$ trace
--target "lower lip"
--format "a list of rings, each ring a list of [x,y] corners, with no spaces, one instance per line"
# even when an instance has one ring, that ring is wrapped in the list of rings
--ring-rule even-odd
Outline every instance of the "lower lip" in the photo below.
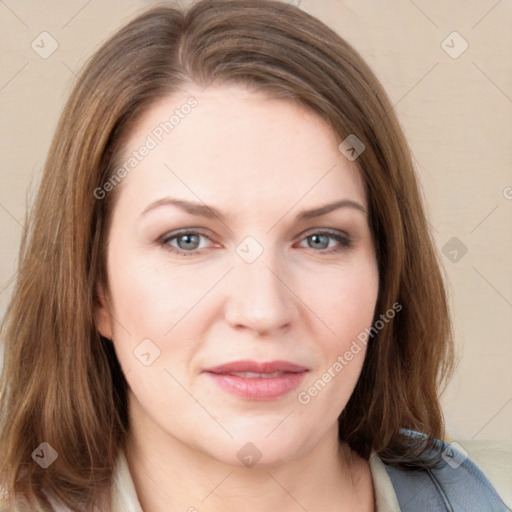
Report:
[[[221,388],[239,397],[250,400],[271,400],[285,395],[298,387],[304,378],[306,371],[301,372],[287,372],[281,376],[269,378],[245,378],[233,375],[223,374],[219,374],[208,372],[207,373],[216,383]]]

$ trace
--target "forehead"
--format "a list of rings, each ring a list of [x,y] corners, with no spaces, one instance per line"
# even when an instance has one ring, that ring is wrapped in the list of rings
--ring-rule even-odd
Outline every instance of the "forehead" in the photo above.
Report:
[[[132,202],[144,197],[146,201],[167,192],[194,200],[200,199],[212,205],[234,200],[252,202],[257,207],[267,203],[283,203],[309,196],[314,203],[315,199],[339,199],[341,195],[365,202],[364,188],[356,164],[346,159],[338,148],[339,140],[327,123],[320,116],[293,102],[275,98],[237,86],[221,86],[204,90],[191,89],[163,98],[146,111],[132,131],[121,157],[121,166],[132,159],[129,175],[122,182],[123,195],[129,195]]]

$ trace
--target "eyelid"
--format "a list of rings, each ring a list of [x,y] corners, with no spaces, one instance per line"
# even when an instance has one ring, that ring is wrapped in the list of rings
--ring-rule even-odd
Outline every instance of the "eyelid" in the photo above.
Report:
[[[336,240],[341,247],[332,247],[316,251],[312,251],[320,254],[331,254],[340,252],[344,249],[347,250],[352,247],[354,240],[348,233],[342,230],[327,228],[313,228],[299,235],[299,243],[314,235],[326,235],[332,239]]]
[[[346,231],[338,229],[321,227],[316,228],[311,228],[305,231],[299,235],[301,239],[305,237],[310,236],[314,234],[326,234],[340,236],[344,237],[347,239],[353,239]]]
[[[175,238],[183,234],[197,234],[202,235],[208,238],[210,238],[208,230],[201,228],[190,227],[192,228],[181,228],[177,230],[168,232],[161,236],[157,241],[163,241]]]
[[[189,254],[197,254],[203,249],[197,249],[193,251],[185,251],[181,249],[169,245],[169,241],[178,238],[182,235],[187,234],[194,234],[199,235],[213,242],[209,232],[201,228],[182,228],[177,230],[169,232],[165,234],[157,239],[157,243],[160,245],[170,247],[176,251]]]

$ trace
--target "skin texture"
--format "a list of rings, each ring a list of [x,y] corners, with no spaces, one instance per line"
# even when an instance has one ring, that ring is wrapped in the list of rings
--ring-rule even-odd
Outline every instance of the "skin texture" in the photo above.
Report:
[[[192,88],[157,102],[137,124],[125,148],[125,159],[143,145],[155,128],[193,95],[199,104],[123,179],[114,211],[107,252],[108,290],[101,290],[97,311],[97,328],[112,341],[129,386],[130,438],[125,449],[139,499],[145,512],[176,510],[223,511],[298,510],[373,510],[374,498],[369,464],[337,441],[337,419],[350,397],[363,365],[365,347],[306,404],[300,403],[297,395],[311,386],[346,352],[359,333],[371,325],[378,293],[378,268],[366,212],[346,206],[322,216],[297,223],[296,213],[347,198],[367,208],[364,186],[354,161],[348,161],[338,149],[339,141],[325,122],[302,107],[236,86],[201,89]],[[277,399],[261,401],[236,397],[219,388],[202,369],[241,359],[260,361],[287,360],[309,368],[300,387]],[[153,202],[169,197],[205,203],[221,211],[225,219],[197,217],[169,205],[156,206],[143,213]],[[250,264],[236,251],[250,235],[264,251]],[[250,441],[262,455],[256,466],[246,467],[236,454]],[[202,229],[200,238],[161,238],[183,228]],[[328,228],[351,240],[349,248],[329,237],[310,237]],[[139,344],[146,339],[143,352],[160,355],[147,367],[136,356]],[[173,254],[170,246],[196,254]],[[253,254],[257,245],[251,240],[248,253]]]

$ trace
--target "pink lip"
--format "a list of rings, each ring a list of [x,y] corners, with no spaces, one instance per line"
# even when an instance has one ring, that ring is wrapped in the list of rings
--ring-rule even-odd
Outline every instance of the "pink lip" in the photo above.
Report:
[[[203,370],[223,389],[239,397],[251,400],[269,400],[277,398],[286,394],[300,385],[308,369],[302,366],[286,361],[259,362],[246,360],[228,363]],[[274,377],[266,378],[248,378],[229,374],[234,372],[268,373],[281,372],[284,374]]]

